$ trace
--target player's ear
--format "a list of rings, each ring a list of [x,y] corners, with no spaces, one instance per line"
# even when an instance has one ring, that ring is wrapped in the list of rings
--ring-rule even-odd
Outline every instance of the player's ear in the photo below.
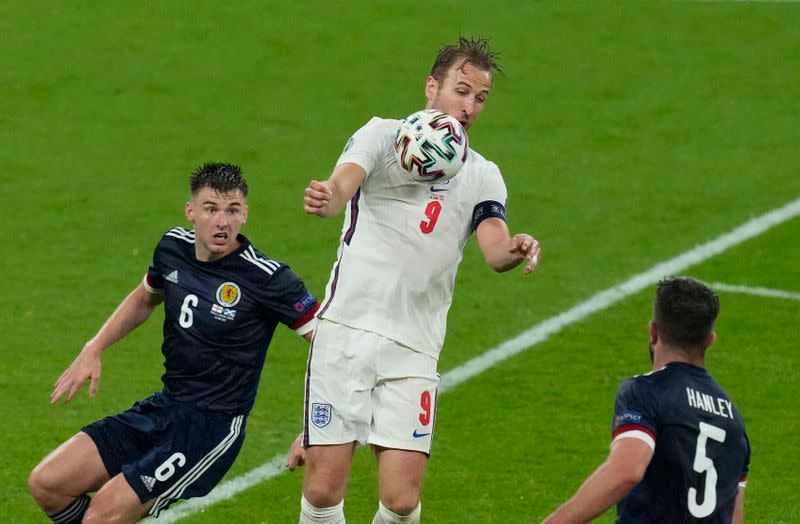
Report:
[[[426,80],[425,87],[425,95],[429,105],[434,99],[435,99],[439,88],[439,84],[437,80],[432,76],[428,76]]]
[[[243,206],[242,215],[243,217],[242,224],[246,223],[248,218],[249,210],[248,206],[246,205]]]
[[[194,212],[191,201],[186,202],[185,211],[185,215],[188,221],[193,224],[195,223],[194,218]]]
[[[651,345],[652,345],[656,344],[658,340],[658,336],[657,325],[656,325],[654,320],[651,320],[649,324],[649,341]]]
[[[707,349],[715,342],[716,338],[716,333],[712,330],[709,335],[705,345],[705,349]]]

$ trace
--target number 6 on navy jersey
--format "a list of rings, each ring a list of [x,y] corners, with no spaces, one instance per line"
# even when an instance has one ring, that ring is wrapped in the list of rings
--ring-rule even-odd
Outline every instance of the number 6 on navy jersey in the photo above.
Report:
[[[179,322],[180,326],[184,328],[188,328],[192,326],[193,322],[193,313],[189,306],[197,307],[198,303],[198,297],[193,294],[188,294],[185,298],[181,307],[181,312],[179,318]]]

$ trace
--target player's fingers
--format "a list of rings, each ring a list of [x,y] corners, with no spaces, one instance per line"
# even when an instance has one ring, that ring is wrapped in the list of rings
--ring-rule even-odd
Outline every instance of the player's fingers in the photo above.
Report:
[[[56,387],[53,391],[50,396],[50,403],[52,404],[56,403],[63,394],[63,390],[59,387]]]
[[[524,273],[529,274],[533,272],[538,265],[539,261],[539,256],[537,253],[533,253],[529,258]]]
[[[305,204],[304,205],[304,211],[309,214],[320,214],[323,208],[320,206]]]
[[[331,192],[330,188],[324,184],[318,181],[312,180],[306,190],[308,195],[308,192],[312,192],[323,196],[326,198],[330,198]]]
[[[89,394],[90,398],[94,398],[97,392],[100,377],[98,376],[92,376],[91,379],[89,390]]]
[[[76,380],[72,382],[72,383],[64,403],[68,403],[75,395],[83,384],[83,381],[78,381]]]

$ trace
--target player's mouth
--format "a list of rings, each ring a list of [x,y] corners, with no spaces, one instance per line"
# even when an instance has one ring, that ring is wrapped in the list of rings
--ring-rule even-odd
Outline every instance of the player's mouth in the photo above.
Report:
[[[218,245],[222,246],[227,244],[228,240],[228,234],[223,232],[218,232],[220,233],[216,233],[213,237],[213,244]]]

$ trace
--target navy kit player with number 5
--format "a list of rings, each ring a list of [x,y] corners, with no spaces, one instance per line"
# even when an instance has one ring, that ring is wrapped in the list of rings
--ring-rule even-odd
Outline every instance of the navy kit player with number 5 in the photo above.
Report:
[[[744,493],[749,465],[750,449],[742,417],[731,399],[704,367],[704,353],[717,337],[712,329],[719,310],[718,299],[711,289],[699,281],[685,277],[668,279],[659,282],[650,329],[650,348],[655,371],[623,382],[617,393],[610,456],[585,482],[574,496],[544,522],[551,523],[582,523],[594,518],[617,502],[618,522],[709,523],[739,523],[743,521]]]
[[[165,234],[154,251],[153,261],[142,283],[132,291],[56,382],[50,401],[54,403],[64,395],[68,402],[86,381],[90,381],[89,395],[94,397],[100,376],[100,353],[144,322],[162,301],[165,309],[162,352],[165,358],[162,390],[125,411],[88,425],[45,458],[32,472],[28,484],[37,503],[55,523],[100,522],[135,522],[148,514],[156,516],[176,500],[205,495],[217,484],[234,461],[244,441],[246,418],[253,405],[268,346],[278,323],[283,323],[310,340],[319,303],[287,265],[268,258],[238,232],[247,219],[247,185],[238,167],[228,164],[205,164],[190,177],[191,198],[186,207],[186,216],[195,229],[174,228]]]

